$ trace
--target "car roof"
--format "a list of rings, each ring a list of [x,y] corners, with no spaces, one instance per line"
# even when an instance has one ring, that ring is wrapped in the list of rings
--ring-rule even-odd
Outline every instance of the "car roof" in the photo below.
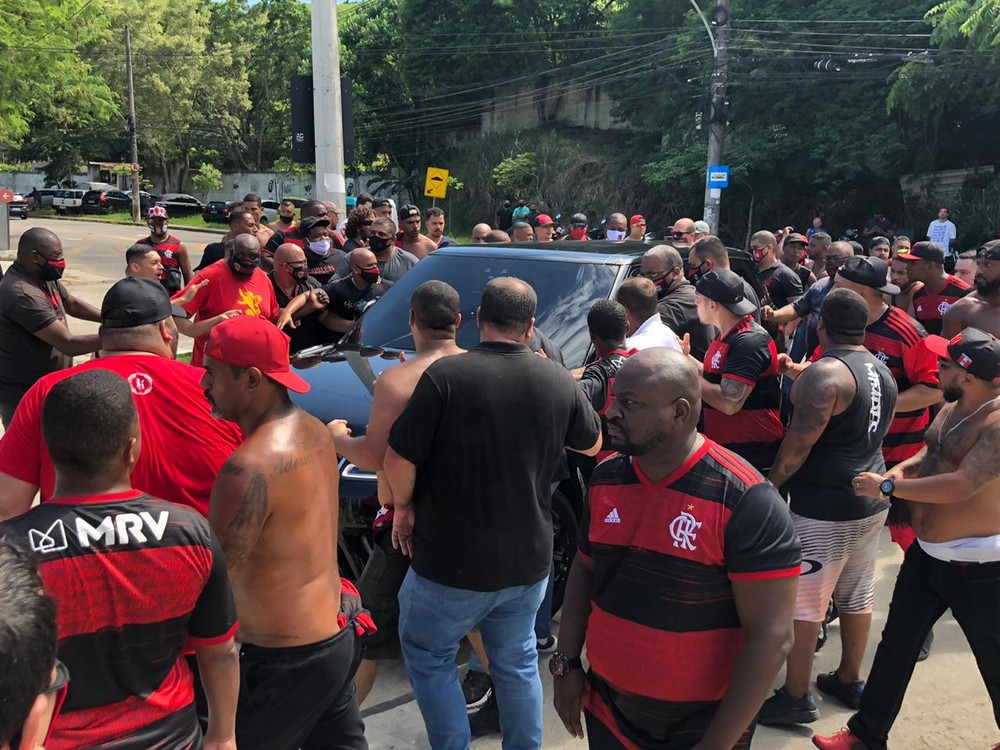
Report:
[[[449,256],[465,256],[511,258],[579,263],[603,263],[619,265],[629,265],[642,256],[652,246],[642,242],[632,241],[615,243],[601,240],[584,242],[563,242],[559,241],[543,243],[536,242],[465,245],[448,246],[434,251],[434,255]]]

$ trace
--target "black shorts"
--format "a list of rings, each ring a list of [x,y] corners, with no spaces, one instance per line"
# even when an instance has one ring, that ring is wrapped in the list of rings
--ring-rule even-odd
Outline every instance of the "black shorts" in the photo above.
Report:
[[[392,546],[391,527],[376,533],[373,551],[357,583],[364,607],[369,611],[378,629],[377,633],[365,639],[366,659],[383,660],[402,658],[398,632],[399,609],[398,596],[404,578],[410,567],[410,559]]]
[[[368,746],[356,697],[354,678],[363,653],[361,642],[356,636],[351,624],[332,637],[315,644],[286,648],[263,648],[243,643],[240,653],[241,680],[236,722],[236,745],[243,750],[367,750]]]

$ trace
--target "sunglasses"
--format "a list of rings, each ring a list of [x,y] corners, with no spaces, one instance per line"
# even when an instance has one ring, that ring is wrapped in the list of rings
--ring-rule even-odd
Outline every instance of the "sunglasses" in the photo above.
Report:
[[[363,226],[371,226],[374,222],[374,220],[364,220],[362,223]]]
[[[681,238],[686,236],[691,233],[689,232],[685,232],[671,231],[671,236],[675,238]]]
[[[304,261],[300,262],[290,262],[283,264],[290,268],[298,270],[307,268],[307,263]]]

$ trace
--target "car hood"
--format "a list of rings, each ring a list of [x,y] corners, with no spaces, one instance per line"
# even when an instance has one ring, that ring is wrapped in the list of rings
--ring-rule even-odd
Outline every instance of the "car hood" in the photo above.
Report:
[[[326,423],[334,419],[346,419],[354,435],[365,434],[369,418],[374,380],[383,370],[399,365],[399,351],[384,352],[380,349],[367,349],[360,351],[344,351],[333,354],[334,361],[329,361],[329,355],[321,359],[311,358],[301,362],[293,362],[294,371],[309,383],[310,391],[303,394],[291,394],[296,405]]]

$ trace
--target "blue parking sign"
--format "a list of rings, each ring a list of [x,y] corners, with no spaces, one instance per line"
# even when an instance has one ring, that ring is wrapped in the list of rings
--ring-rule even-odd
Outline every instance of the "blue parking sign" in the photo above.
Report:
[[[729,166],[710,166],[708,169],[708,186],[711,188],[727,188],[729,184],[730,169]]]

